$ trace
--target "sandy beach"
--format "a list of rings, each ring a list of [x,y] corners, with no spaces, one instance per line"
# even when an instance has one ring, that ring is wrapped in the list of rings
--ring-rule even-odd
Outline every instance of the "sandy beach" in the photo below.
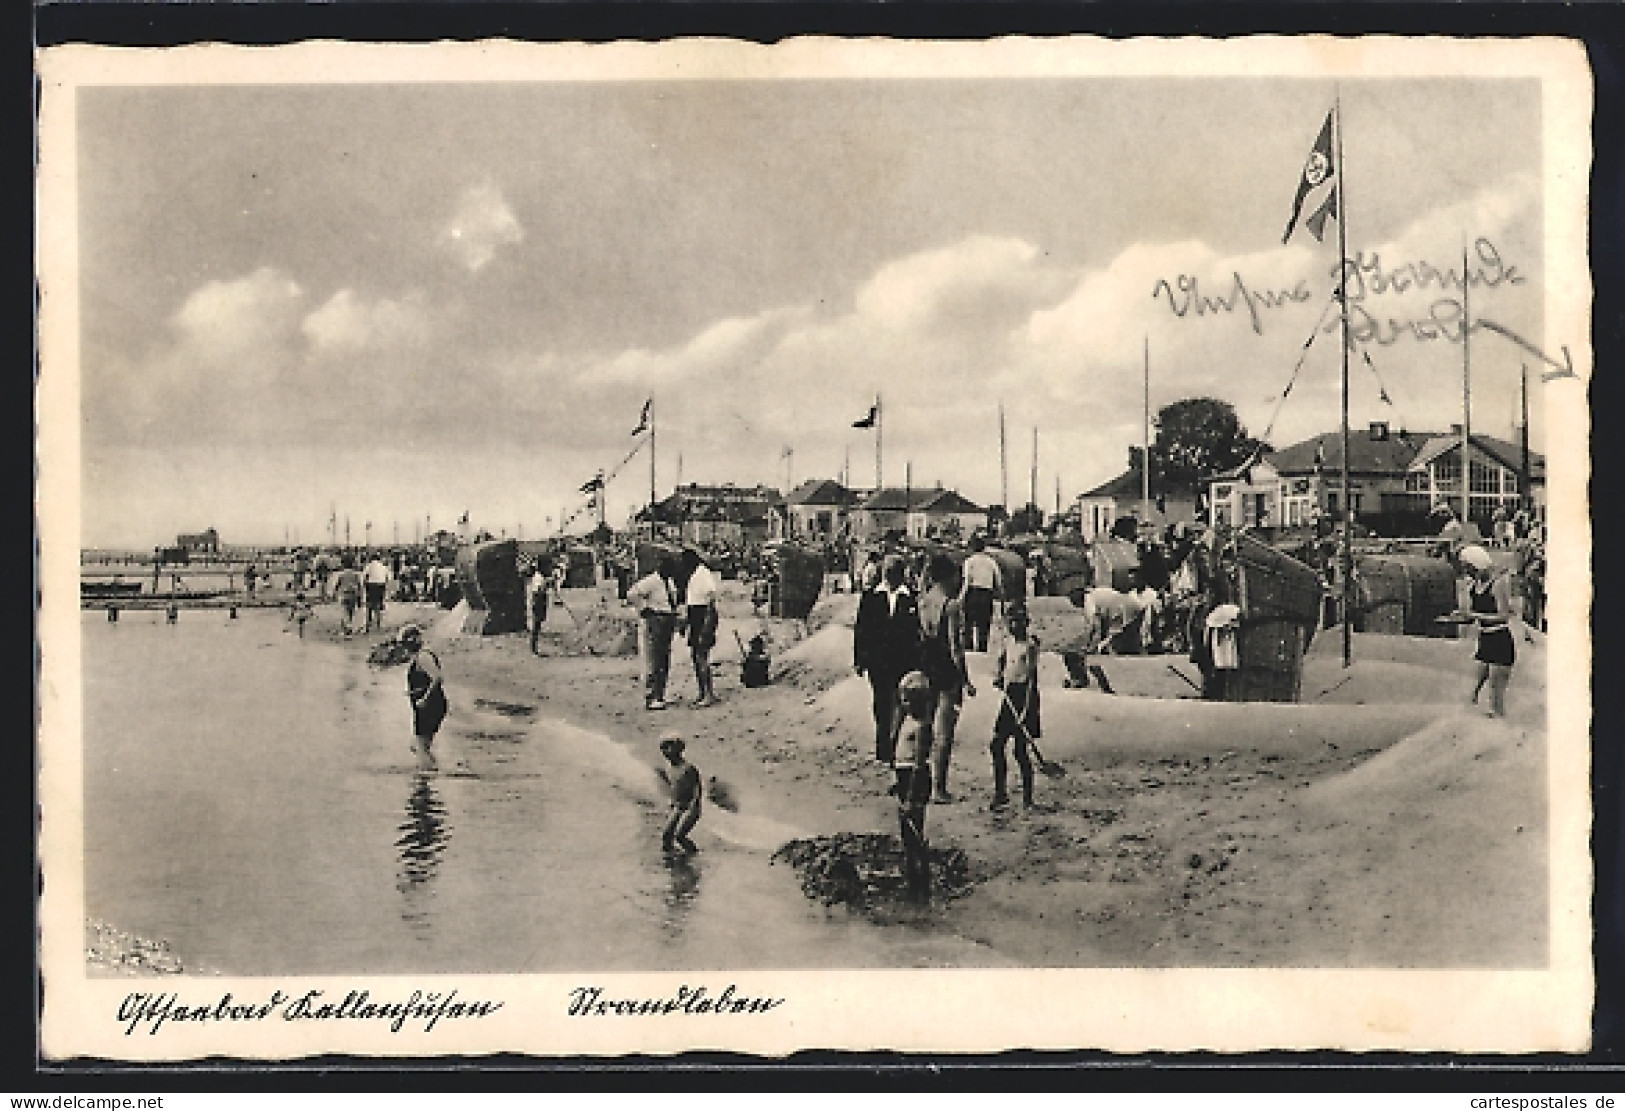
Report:
[[[1117,693],[1062,689],[1060,659],[1043,655],[1044,751],[1066,774],[1038,779],[1036,808],[993,814],[987,741],[996,707],[991,655],[970,657],[978,694],[966,702],[953,762],[954,804],[931,806],[927,828],[934,846],[963,851],[972,881],[967,890],[924,907],[880,903],[825,912],[970,943],[980,962],[1034,966],[1379,967],[1543,967],[1548,953],[1545,645],[1522,642],[1505,722],[1466,705],[1472,641],[1356,635],[1353,669],[1343,670],[1335,631],[1320,634],[1306,662],[1301,704],[1203,704],[1169,666],[1195,673],[1180,657],[1107,657],[1103,662]],[[657,805],[658,736],[676,730],[713,788],[713,803],[699,829],[701,865],[720,835],[748,851],[741,875],[777,900],[803,899],[770,854],[787,837],[895,831],[888,770],[872,760],[868,684],[850,669],[852,596],[825,597],[806,624],[755,618],[739,584],[728,583],[716,659],[720,705],[693,709],[694,681],[683,648],[674,651],[671,710],[643,710],[637,657],[624,653],[630,615],[606,594],[571,590],[552,613],[536,656],[523,636],[461,636],[458,613],[391,603],[386,631],[417,620],[443,663],[452,704],[515,723],[552,722],[606,736],[647,771],[647,806]],[[740,686],[735,634],[765,631],[773,644],[774,682],[754,691]],[[381,636],[340,637],[334,606],[320,606],[306,637],[341,645],[358,670]],[[1064,598],[1035,601],[1037,635],[1053,645],[1078,619]],[[443,772],[456,767],[468,739],[451,729],[437,746]],[[396,667],[380,673],[383,729],[393,720],[387,693],[404,679]],[[403,698],[397,715],[404,757],[408,722]],[[287,633],[273,651],[301,650]],[[923,959],[952,964],[952,952]]]

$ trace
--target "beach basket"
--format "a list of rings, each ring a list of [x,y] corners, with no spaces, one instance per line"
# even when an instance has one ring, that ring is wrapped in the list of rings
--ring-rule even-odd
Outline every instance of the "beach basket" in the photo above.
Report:
[[[1310,567],[1265,545],[1247,534],[1237,536],[1236,559],[1241,620],[1238,634],[1239,670],[1230,672],[1225,687],[1226,701],[1296,702],[1300,697],[1302,658],[1311,643],[1319,618],[1323,591],[1317,574]]]
[[[471,611],[484,614],[483,619],[476,621],[472,615],[465,627],[465,631],[476,631],[482,635],[494,635],[522,631],[526,628],[525,589],[518,565],[518,544],[514,539],[463,546],[457,552],[455,567],[461,592]]]
[[[808,617],[822,589],[824,576],[824,563],[820,553],[792,544],[779,544],[764,550],[764,554],[771,562],[777,578],[769,598],[770,616],[803,620]]]
[[[565,565],[564,587],[574,589],[590,589],[597,586],[596,555],[592,548],[577,546],[568,549],[565,553]]]
[[[1446,561],[1422,555],[1385,553],[1362,555],[1356,559],[1355,608],[1353,627],[1357,631],[1389,635],[1404,635],[1448,638],[1456,635],[1455,626],[1439,622],[1436,618],[1452,613],[1457,607],[1455,571]]]

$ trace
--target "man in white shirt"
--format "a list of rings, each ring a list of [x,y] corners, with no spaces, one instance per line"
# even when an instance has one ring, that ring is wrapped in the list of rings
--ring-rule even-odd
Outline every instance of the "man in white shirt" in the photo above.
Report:
[[[695,548],[685,548],[681,555],[680,570],[686,576],[685,599],[686,609],[685,622],[698,690],[695,707],[706,707],[716,703],[709,655],[715,644],[719,618],[717,600],[720,585],[716,575],[700,558]]]
[[[365,632],[371,632],[375,626],[382,629],[385,593],[390,577],[390,570],[374,551],[366,565],[362,576],[365,594],[366,610]]]
[[[547,620],[552,581],[548,559],[542,558],[538,562],[528,585],[530,621],[530,647],[533,654],[537,653],[540,634]]]
[[[625,601],[640,615],[640,645],[644,674],[646,710],[662,710],[666,708],[665,691],[669,672],[671,643],[676,629],[678,593],[675,583],[676,562],[668,556],[662,556],[655,571],[640,579],[629,588]]]
[[[966,629],[966,648],[971,651],[987,652],[994,607],[994,601],[1001,584],[999,564],[985,551],[985,540],[978,535],[971,538],[970,545],[971,553],[963,565],[964,586],[962,608]]]

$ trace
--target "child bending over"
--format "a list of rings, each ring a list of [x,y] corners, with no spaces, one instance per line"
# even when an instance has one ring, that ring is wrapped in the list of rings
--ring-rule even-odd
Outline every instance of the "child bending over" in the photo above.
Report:
[[[685,743],[681,738],[669,733],[659,741],[659,749],[670,765],[670,771],[666,777],[670,787],[670,808],[668,818],[662,833],[662,848],[667,852],[673,852],[679,847],[689,854],[699,851],[689,835],[701,817],[703,789],[699,770],[684,759]]]

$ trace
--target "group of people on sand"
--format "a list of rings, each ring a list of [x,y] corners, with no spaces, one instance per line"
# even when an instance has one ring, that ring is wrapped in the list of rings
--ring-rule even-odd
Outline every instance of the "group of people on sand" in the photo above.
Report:
[[[894,769],[890,792],[897,798],[907,881],[911,890],[921,894],[929,888],[929,849],[925,831],[927,805],[956,802],[948,786],[951,760],[963,699],[978,694],[966,665],[966,602],[981,622],[982,599],[969,593],[968,575],[949,555],[937,553],[926,560],[923,593],[916,599],[902,555],[893,553],[879,560],[879,578],[861,594],[854,631],[854,667],[871,684],[875,760]],[[1002,638],[994,686],[1002,698],[989,747],[995,785],[990,807],[997,812],[1009,807],[1007,749],[1013,743],[1024,805],[1033,806],[1032,743],[1040,734],[1037,639],[1031,635],[1025,607],[1011,605],[1006,614],[1006,635]],[[969,638],[972,651],[988,651],[988,632],[976,629]],[[991,605],[984,616],[991,626]]]
[[[650,711],[666,710],[672,641],[679,635],[686,636],[698,690],[693,706],[701,708],[717,704],[710,654],[716,643],[719,621],[717,602],[720,590],[720,578],[700,557],[695,548],[684,548],[676,558],[663,554],[653,570],[629,586],[625,601],[639,616],[639,643],[643,672],[645,708]]]

